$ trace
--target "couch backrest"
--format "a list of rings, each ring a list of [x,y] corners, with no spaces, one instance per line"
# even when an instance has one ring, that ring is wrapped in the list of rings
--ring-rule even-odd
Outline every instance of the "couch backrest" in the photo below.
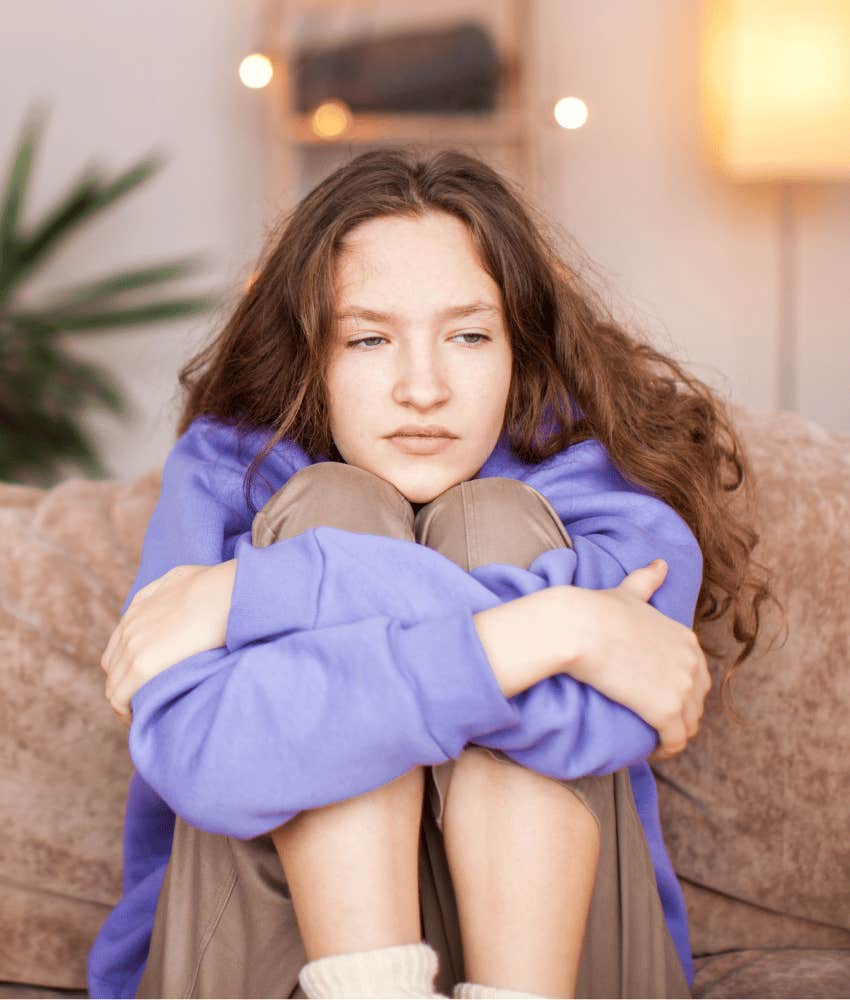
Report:
[[[0,639],[3,679],[0,706],[0,883],[0,980],[71,989],[86,988],[85,959],[98,928],[121,895],[123,811],[132,766],[127,750],[127,730],[106,702],[99,661],[138,568],[145,528],[159,493],[161,470],[155,470],[128,483],[69,479],[48,490],[0,482]]]
[[[833,434],[791,412],[763,413],[735,407],[732,411],[751,459],[757,488],[759,541],[753,557],[772,568],[772,585],[786,608],[789,629],[786,643],[778,648],[784,633],[775,606],[762,604],[764,630],[751,657],[741,666],[733,684],[734,706],[750,723],[739,727],[722,713],[718,693],[720,675],[714,663],[715,686],[708,698],[700,732],[684,753],[653,766],[659,785],[659,804],[666,843],[687,898],[694,955],[761,947],[850,947],[850,648],[850,434]],[[736,655],[740,647],[730,637],[731,614],[705,628],[706,638]]]

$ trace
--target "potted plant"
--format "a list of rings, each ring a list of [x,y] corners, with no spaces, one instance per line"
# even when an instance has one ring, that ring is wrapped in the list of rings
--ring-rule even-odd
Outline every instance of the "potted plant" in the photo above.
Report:
[[[150,178],[164,163],[158,155],[149,155],[112,178],[105,178],[97,166],[88,167],[64,197],[36,223],[24,231],[20,220],[32,166],[46,115],[40,107],[29,113],[11,163],[0,207],[0,480],[27,482],[36,485],[51,485],[62,461],[75,461],[88,474],[97,478],[108,475],[80,421],[80,412],[90,405],[105,407],[122,417],[128,414],[127,402],[106,369],[73,357],[57,342],[60,333],[94,331],[157,323],[208,311],[219,303],[219,296],[164,297],[162,287],[197,270],[202,261],[197,255],[114,273],[52,293],[36,307],[25,307],[18,301],[22,287],[63,239]]]

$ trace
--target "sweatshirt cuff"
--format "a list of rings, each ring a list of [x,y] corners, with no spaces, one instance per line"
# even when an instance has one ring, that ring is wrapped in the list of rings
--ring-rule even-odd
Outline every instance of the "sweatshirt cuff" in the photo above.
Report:
[[[235,547],[236,569],[230,608],[226,625],[225,646],[231,652],[254,641],[294,631],[314,628],[324,561],[312,528],[291,538],[279,540],[267,546],[255,547],[247,535],[239,539]]]
[[[467,743],[486,733],[517,724],[521,718],[520,710],[503,694],[475,627],[472,610],[399,628],[391,632],[396,650],[396,663],[408,673],[410,682],[417,691],[434,738],[448,758],[456,759]]]

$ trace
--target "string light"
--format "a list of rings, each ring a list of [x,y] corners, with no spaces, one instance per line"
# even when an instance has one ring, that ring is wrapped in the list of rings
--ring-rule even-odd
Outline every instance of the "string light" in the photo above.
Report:
[[[556,102],[553,111],[555,121],[564,129],[576,129],[582,127],[588,119],[588,109],[586,104],[578,98],[572,97],[564,97]]]
[[[253,53],[242,59],[239,68],[239,76],[242,83],[247,87],[253,89],[261,89],[268,85],[273,76],[273,66],[271,60],[265,55],[261,53]]]
[[[343,134],[349,127],[352,121],[352,114],[347,104],[338,100],[329,100],[323,102],[316,107],[311,116],[311,124],[314,134],[322,138],[332,138]]]

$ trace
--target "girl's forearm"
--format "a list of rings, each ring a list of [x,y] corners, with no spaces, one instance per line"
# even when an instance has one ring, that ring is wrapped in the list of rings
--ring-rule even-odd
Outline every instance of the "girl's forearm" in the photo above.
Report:
[[[559,585],[546,588],[474,614],[473,619],[478,635],[497,680],[506,697],[510,697],[547,677],[560,672],[569,673],[579,653],[577,640],[582,631],[581,625],[589,610],[584,603],[585,589],[567,585]],[[235,576],[236,558],[211,567],[222,614],[222,643],[229,611]]]
[[[568,585],[559,585],[543,589],[474,614],[473,621],[496,678],[505,696],[509,697],[532,686],[546,677],[563,672],[568,673],[579,654],[578,638],[582,633],[581,620],[588,610],[585,606],[585,589]]]

